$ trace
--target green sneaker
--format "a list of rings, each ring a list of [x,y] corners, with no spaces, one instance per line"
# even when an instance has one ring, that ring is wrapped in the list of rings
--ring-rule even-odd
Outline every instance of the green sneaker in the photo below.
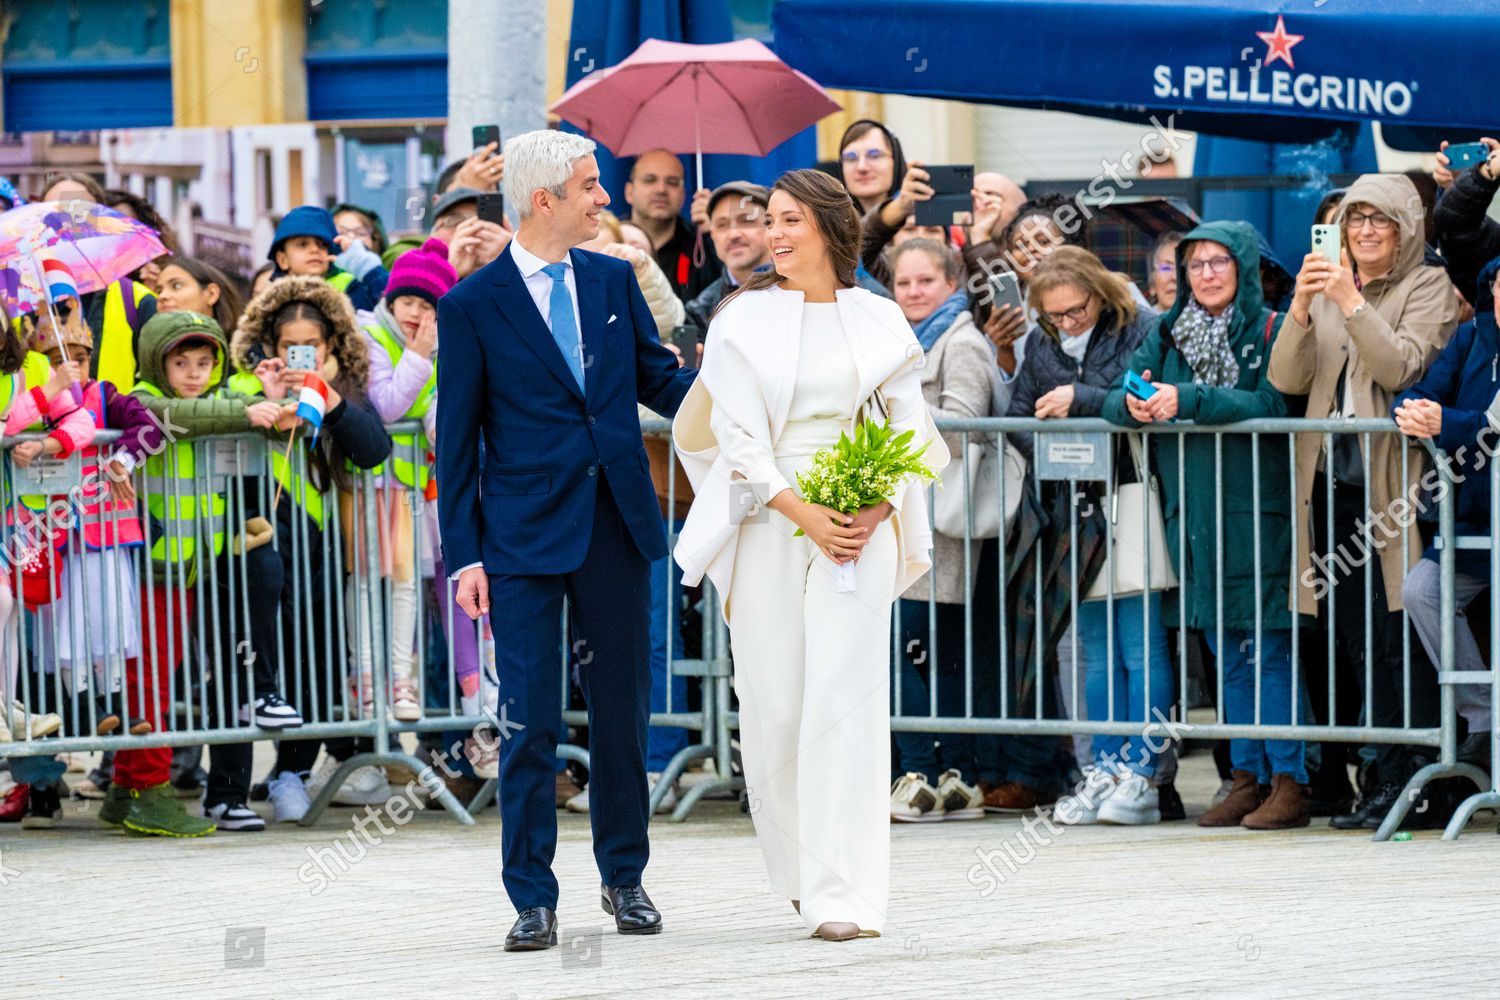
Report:
[[[128,832],[140,835],[180,837],[200,837],[213,833],[217,827],[213,821],[188,815],[168,783],[147,789],[130,791],[131,805],[122,823]]]
[[[117,784],[111,783],[106,793],[98,814],[99,820],[107,825],[120,827],[131,810],[132,800],[129,790]]]

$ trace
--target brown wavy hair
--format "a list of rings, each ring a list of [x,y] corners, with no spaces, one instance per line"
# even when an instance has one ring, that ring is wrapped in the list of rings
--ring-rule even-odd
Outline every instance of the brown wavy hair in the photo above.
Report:
[[[843,288],[854,287],[861,246],[861,222],[855,201],[841,182],[820,170],[796,169],[783,174],[770,189],[783,191],[805,210],[817,230],[824,238],[836,282]],[[774,263],[770,270],[757,273],[726,297],[714,311],[715,315],[742,292],[763,289],[779,285],[786,277],[775,270]]]
[[[1029,302],[1036,304],[1046,291],[1065,285],[1073,285],[1102,300],[1105,309],[1112,311],[1116,318],[1116,326],[1112,333],[1131,324],[1136,319],[1137,309],[1126,276],[1110,271],[1096,255],[1079,247],[1067,245],[1058,248],[1042,260],[1032,273],[1027,292]],[[1038,310],[1038,323],[1055,341],[1059,336],[1058,330],[1045,313]]]

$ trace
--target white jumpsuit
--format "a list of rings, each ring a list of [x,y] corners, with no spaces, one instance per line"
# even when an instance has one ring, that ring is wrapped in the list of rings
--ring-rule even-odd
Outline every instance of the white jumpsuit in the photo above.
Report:
[[[889,733],[890,619],[898,553],[891,521],[880,524],[857,563],[855,592],[836,593],[829,560],[781,514],[766,509],[740,526],[732,579],[731,638],[747,795],[774,891],[800,902],[802,917],[810,930],[827,921],[845,921],[879,932],[885,924],[889,884]],[[805,304],[796,381],[787,422],[774,448],[774,467],[793,489],[815,450],[835,443],[861,403],[854,361],[834,304]],[[716,407],[710,422],[732,468],[765,468],[763,448]],[[756,485],[772,495],[782,485]]]

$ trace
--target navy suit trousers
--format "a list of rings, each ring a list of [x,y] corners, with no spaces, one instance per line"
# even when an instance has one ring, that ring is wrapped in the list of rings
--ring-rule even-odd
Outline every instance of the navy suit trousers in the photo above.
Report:
[[[564,669],[558,654],[559,624],[566,596],[571,613],[571,660],[576,662],[588,713],[590,764],[589,798],[595,858],[605,886],[638,885],[648,858],[648,790],[645,757],[650,707],[649,569],[619,512],[606,481],[599,483],[592,531],[583,563],[573,572],[548,575],[491,575],[490,582],[491,621],[495,638],[500,703],[510,724],[502,735],[499,757],[504,886],[517,910],[535,906],[557,909],[559,887],[551,868],[556,846],[555,753],[560,738]]]

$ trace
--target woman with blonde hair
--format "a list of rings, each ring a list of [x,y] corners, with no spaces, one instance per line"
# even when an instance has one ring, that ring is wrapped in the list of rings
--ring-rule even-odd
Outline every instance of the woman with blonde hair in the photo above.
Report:
[[[1088,718],[1139,721],[1149,718],[1149,708],[1170,704],[1171,682],[1158,596],[1115,598],[1112,620],[1105,601],[1086,602],[1083,597],[1106,566],[1108,522],[1102,485],[1076,484],[1089,498],[1075,498],[1073,484],[1044,483],[1040,492],[1042,510],[1031,551],[1024,553],[1029,581],[1011,590],[1020,619],[1042,618],[1040,647],[1032,646],[1036,632],[1018,625],[1012,646],[1019,676],[1015,705],[1035,704],[1035,684],[1042,683],[1044,716],[1059,717],[1058,707],[1049,704],[1053,686],[1045,681],[1045,661],[1054,649],[1069,664],[1075,648],[1083,668]],[[1155,315],[1137,304],[1127,278],[1111,271],[1093,254],[1077,246],[1060,246],[1041,259],[1029,273],[1028,294],[1039,324],[1028,336],[1008,415],[1043,419],[1100,416],[1108,390],[1119,382],[1129,359],[1155,321]],[[1053,816],[1065,823],[1150,823],[1160,820],[1154,756],[1139,738],[1095,737],[1080,793],[1060,800]],[[1005,781],[985,797],[987,807],[1023,810],[1047,802],[1052,746],[1045,740],[1017,737],[1003,740]],[[1132,452],[1118,438],[1112,464],[1117,484],[1138,479]],[[1072,562],[1050,556],[1070,542],[1075,506],[1078,580],[1067,580]],[[1033,449],[1032,434],[1014,433],[1011,439],[1029,458]],[[1076,644],[1065,639],[1077,590]],[[1035,575],[1042,573],[1042,606],[1036,609]]]

